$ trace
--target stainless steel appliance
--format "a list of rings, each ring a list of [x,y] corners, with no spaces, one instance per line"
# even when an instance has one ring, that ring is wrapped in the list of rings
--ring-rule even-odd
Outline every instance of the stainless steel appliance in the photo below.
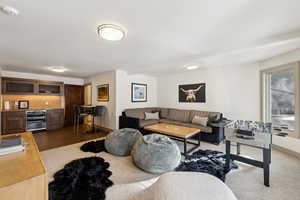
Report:
[[[34,110],[30,111],[26,111],[26,116],[27,122],[26,127],[26,131],[31,131],[42,130],[46,129],[47,125],[46,124],[46,110]]]

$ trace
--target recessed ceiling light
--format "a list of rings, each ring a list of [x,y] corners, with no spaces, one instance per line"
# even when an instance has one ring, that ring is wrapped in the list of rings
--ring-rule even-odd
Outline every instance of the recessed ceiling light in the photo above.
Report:
[[[17,16],[19,13],[20,12],[16,9],[12,7],[8,6],[0,6],[0,9],[4,14],[12,16]]]
[[[48,67],[48,69],[54,72],[55,72],[61,73],[67,71],[69,70],[63,66],[50,66],[52,67]]]
[[[187,68],[185,69],[190,70],[194,70],[200,67],[196,66],[197,65],[190,65],[185,67]]]
[[[125,35],[125,31],[119,26],[111,24],[103,24],[98,27],[98,35],[104,39],[106,40],[113,41],[117,41],[123,39],[123,38]]]

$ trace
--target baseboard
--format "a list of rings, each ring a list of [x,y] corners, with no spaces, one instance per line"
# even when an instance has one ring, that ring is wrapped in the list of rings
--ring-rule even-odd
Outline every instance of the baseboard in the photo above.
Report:
[[[272,148],[273,148],[280,151],[291,155],[296,157],[300,159],[300,153],[293,151],[289,149],[287,149],[283,147],[273,144],[272,143]]]

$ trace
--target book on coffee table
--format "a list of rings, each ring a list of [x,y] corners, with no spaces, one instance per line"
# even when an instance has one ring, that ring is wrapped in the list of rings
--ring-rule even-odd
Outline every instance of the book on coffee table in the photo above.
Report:
[[[1,138],[0,141],[0,155],[4,155],[14,153],[23,151],[25,148],[25,144],[24,146],[23,140],[21,136],[6,136],[8,137]]]

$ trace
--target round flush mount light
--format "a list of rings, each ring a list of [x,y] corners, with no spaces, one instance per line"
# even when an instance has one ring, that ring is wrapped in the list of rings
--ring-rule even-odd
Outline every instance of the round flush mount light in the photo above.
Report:
[[[187,68],[185,69],[190,70],[194,70],[200,68],[196,65],[189,65],[185,67]]]
[[[64,71],[68,71],[68,69],[63,66],[52,66],[48,67],[48,69],[54,72],[61,73],[66,72]]]
[[[1,12],[2,12],[7,15],[13,16],[17,16],[19,13],[20,12],[16,9],[12,7],[8,6],[0,6],[0,8]]]
[[[124,38],[125,35],[125,31],[119,26],[112,24],[103,24],[98,27],[98,33],[99,37],[100,37],[106,40],[113,41],[118,41]]]

